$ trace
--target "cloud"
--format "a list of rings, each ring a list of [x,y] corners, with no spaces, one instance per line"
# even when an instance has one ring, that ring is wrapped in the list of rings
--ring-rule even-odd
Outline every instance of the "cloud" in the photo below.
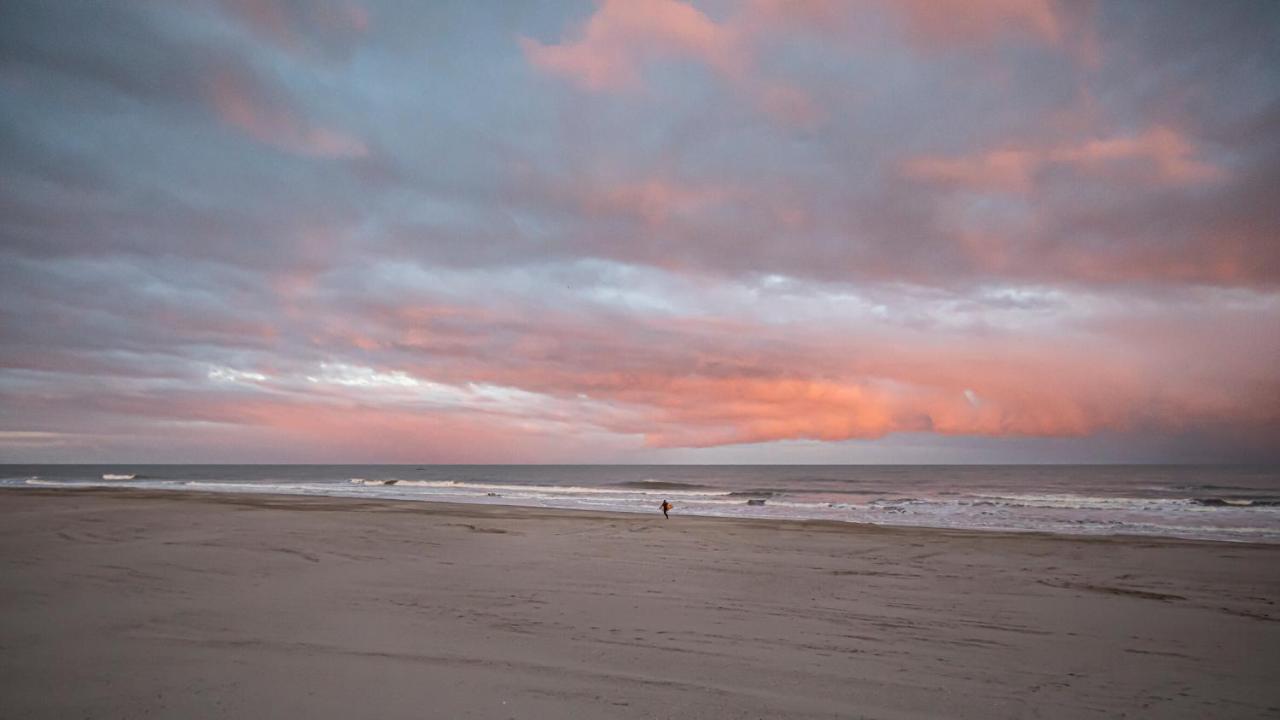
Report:
[[[584,25],[577,39],[558,45],[546,45],[525,37],[521,42],[530,61],[541,69],[567,77],[588,90],[609,91],[633,89],[641,84],[641,65],[668,56],[695,58],[725,75],[736,76],[744,72],[749,64],[746,50],[732,30],[715,22],[694,7],[678,0],[661,0],[643,4],[614,0],[606,0]]]
[[[764,35],[793,29],[847,43],[876,43],[887,34],[898,34],[917,51],[931,53],[989,49],[1004,44],[1024,46],[1032,45],[1050,49],[1057,53],[1067,52],[1090,68],[1098,62],[1096,39],[1089,25],[1095,8],[1092,2],[1063,3],[1056,0],[867,0],[855,3],[832,0],[753,0],[743,4],[742,21]]]
[[[985,3],[685,2],[570,4],[228,3],[5,4],[0,26],[0,433],[9,433],[4,458],[310,461],[686,460],[947,458],[1161,459],[1151,448],[1200,459],[1273,458],[1277,444],[1280,230],[1273,189],[1280,185],[1280,26],[1270,5]]]
[[[299,3],[286,0],[218,0],[218,4],[229,14],[258,36],[290,52],[313,55],[344,57],[350,54],[354,46],[370,28],[371,19],[368,9],[359,4],[346,0],[317,0]]]
[[[822,113],[804,91],[760,75],[750,23],[717,22],[690,4],[676,0],[634,3],[623,0],[605,0],[572,40],[559,44],[545,44],[530,38],[521,38],[521,45],[530,62],[543,71],[569,79],[583,89],[598,92],[636,91],[644,86],[643,75],[646,66],[673,59],[698,61],[743,92],[755,105],[774,118],[799,127],[809,127],[822,120]]]
[[[321,158],[364,158],[370,153],[363,141],[346,133],[327,127],[311,123],[280,97],[266,92],[248,76],[228,69],[222,69],[214,72],[207,82],[208,96],[219,117],[227,124],[243,132],[258,142],[297,154]]]
[[[41,431],[0,431],[0,448],[15,449],[60,447],[75,444],[83,438],[75,434]]]
[[[547,267],[547,276],[435,270],[403,286],[386,281],[387,268],[362,268],[357,275],[380,279],[371,295],[349,294],[332,276],[316,289],[310,311],[267,345],[236,334],[210,336],[177,326],[174,333],[148,335],[126,325],[96,329],[97,317],[69,330],[67,350],[81,361],[55,369],[44,354],[22,355],[20,342],[0,356],[3,402],[28,421],[75,410],[96,428],[114,431],[136,422],[193,422],[265,428],[309,449],[322,439],[365,455],[369,432],[349,430],[357,417],[380,430],[379,449],[436,426],[470,428],[468,441],[440,430],[458,444],[441,457],[472,458],[495,434],[526,438],[525,459],[537,457],[538,438],[585,433],[608,441],[599,447],[703,447],[788,440],[874,440],[902,432],[971,437],[1086,437],[1103,433],[1174,433],[1207,428],[1256,439],[1255,450],[1271,442],[1280,387],[1266,359],[1280,352],[1275,333],[1258,335],[1259,327],[1277,326],[1275,298],[1250,294],[1146,303],[1055,293],[1009,305],[997,291],[985,298],[883,290],[867,297],[783,280],[731,287],[658,271],[582,272]],[[125,375],[122,367],[155,366],[162,356],[193,366],[191,373]],[[1214,324],[1213,351],[1193,365],[1178,359],[1187,345],[1203,340],[1206,323]],[[134,359],[122,365],[112,361],[117,332],[133,338]],[[616,296],[619,278],[628,277],[631,297]],[[556,274],[570,285],[553,292]],[[108,342],[86,342],[104,331]]]
[[[651,225],[663,225],[674,216],[687,215],[729,199],[731,192],[727,189],[712,187],[699,187],[657,178],[651,178],[637,182],[628,182],[596,189],[587,193],[583,201],[584,208],[587,212],[619,215],[641,218]]]
[[[1059,167],[1065,167],[1083,175],[1106,175],[1128,163],[1136,166],[1137,176],[1154,183],[1178,185],[1213,181],[1223,177],[1220,169],[1198,158],[1196,148],[1185,136],[1170,128],[1158,126],[1136,135],[1110,137],[1040,148],[1005,148],[967,157],[948,157],[926,156],[911,158],[904,163],[903,170],[908,177],[978,191],[990,190],[1023,193],[1033,189],[1038,174]]]
[[[926,42],[988,42],[1004,32],[1022,33],[1050,44],[1061,42],[1063,30],[1058,8],[1053,0],[901,0],[894,3],[903,11],[912,32]]]

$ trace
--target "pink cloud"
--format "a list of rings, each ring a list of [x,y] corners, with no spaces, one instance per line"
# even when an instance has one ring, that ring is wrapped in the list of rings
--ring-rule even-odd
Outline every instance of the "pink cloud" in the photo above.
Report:
[[[527,38],[521,39],[526,54],[534,65],[549,72],[561,75],[592,91],[632,89],[640,84],[640,68],[644,63],[670,56],[697,59],[728,75],[738,75],[746,69],[748,62],[741,40],[732,30],[713,21],[691,5],[675,0],[657,0],[640,3],[623,0],[606,0],[584,26],[576,39],[560,45],[545,45]]]
[[[1221,352],[1195,366],[1164,360],[1181,355],[1198,321],[1183,323],[1174,318],[1147,327],[1140,340],[1143,353],[1109,322],[1069,333],[1038,335],[1009,332],[930,332],[868,326],[854,333],[824,332],[816,324],[799,333],[752,322],[680,317],[639,328],[617,316],[589,323],[578,317],[541,313],[536,333],[517,322],[501,321],[502,333],[522,338],[504,347],[502,361],[482,359],[476,353],[493,353],[492,345],[482,344],[442,365],[440,356],[411,372],[447,382],[484,382],[572,402],[583,396],[610,412],[576,412],[573,422],[625,435],[642,435],[649,446],[705,446],[793,439],[823,440],[872,439],[903,432],[1000,437],[1078,437],[1105,431],[1179,431],[1191,427],[1256,426],[1273,420],[1280,391],[1261,356],[1280,349],[1272,340],[1251,355],[1227,360]],[[1251,322],[1246,312],[1216,332],[1223,348],[1234,346]]]
[[[753,0],[742,14],[744,23],[764,35],[774,35],[787,29],[797,29],[843,43],[875,44],[883,39],[879,30],[885,17],[902,30],[906,40],[918,51],[989,48],[1003,40],[1027,40],[1071,57],[1085,68],[1096,69],[1103,63],[1096,30],[1095,3],[1090,0],[1063,2],[1056,0],[864,0],[860,2],[842,2],[838,0]]]
[[[1219,179],[1222,174],[1218,168],[1200,159],[1196,146],[1182,134],[1168,127],[1155,126],[1140,134],[1105,138],[1041,147],[1008,147],[968,156],[922,156],[909,159],[902,166],[903,173],[910,178],[973,190],[990,190],[1014,193],[1028,192],[1033,188],[1038,172],[1055,167],[1065,167],[1082,174],[1100,176],[1119,173],[1136,174],[1149,182],[1177,185],[1205,182]]]
[[[944,435],[1027,436],[1049,437],[1080,436],[1103,430],[1127,430],[1151,423],[1141,409],[1161,394],[1121,371],[1101,371],[1095,362],[1089,381],[1080,374],[1063,378],[1055,362],[1026,368],[985,358],[987,368],[975,363],[961,366],[947,378],[934,377],[920,355],[906,358],[924,372],[915,378],[903,373],[826,378],[772,368],[747,375],[710,376],[640,370],[557,378],[540,371],[532,376],[506,375],[504,381],[535,386],[546,392],[586,391],[594,398],[629,410],[605,422],[614,432],[644,435],[647,445],[689,447],[799,439],[830,441],[879,438],[898,432],[931,432]],[[1230,417],[1222,402],[1209,398],[1185,398],[1168,403],[1174,411],[1153,423],[1165,428],[1191,417],[1203,422],[1207,413],[1220,421]]]
[[[1045,320],[1044,327],[1006,330],[975,317],[966,326],[914,328],[905,323],[848,322],[836,311],[798,326],[770,324],[744,315],[638,315],[570,308],[414,304],[355,306],[312,314],[309,346],[331,357],[365,357],[364,376],[396,379],[384,389],[299,381],[300,376],[320,373],[309,366],[245,365],[269,378],[253,383],[223,383],[224,391],[143,391],[60,395],[80,412],[258,428],[256,436],[337,458],[361,456],[440,461],[550,459],[612,447],[698,447],[783,440],[873,439],[903,432],[992,437],[1080,437],[1101,432],[1177,432],[1206,428],[1264,435],[1279,426],[1280,390],[1268,360],[1280,352],[1273,313],[1268,307],[1202,310],[1156,307],[1098,313],[1088,321]],[[498,389],[490,399],[452,400],[442,407],[430,400],[436,386],[467,397],[477,385]],[[30,395],[4,400],[25,413],[57,398]],[[37,368],[54,366],[34,357]],[[592,437],[595,444],[566,439]]]
[[[842,2],[838,0],[753,0],[744,14],[760,32],[770,32],[783,25],[801,28],[821,33],[846,35],[868,20],[884,12],[901,19],[908,34],[922,45],[935,46],[989,42],[1004,34],[1029,36],[1051,45],[1060,43],[1073,24],[1070,15],[1062,10],[1084,11],[1083,3],[1075,3],[1076,7],[1062,8],[1053,0],[873,0],[861,2]]]
[[[185,393],[159,397],[114,399],[101,406],[114,415],[110,430],[100,424],[95,431],[101,434],[128,428],[141,420],[168,419],[150,426],[133,427],[132,433],[146,435],[158,443],[191,445],[192,438],[185,436],[181,422],[200,422],[202,431],[194,440],[207,444],[206,451],[219,453],[223,461],[271,456],[282,447],[322,462],[424,462],[491,463],[528,461],[531,457],[550,462],[588,458],[608,447],[608,440],[566,433],[562,425],[533,422],[493,413],[387,407],[362,403],[349,398],[264,395],[236,397],[213,393]]]
[[[927,42],[987,41],[1002,33],[1011,31],[1029,34],[1049,43],[1056,43],[1061,39],[1062,26],[1055,4],[1050,0],[895,0],[891,5],[901,8],[908,20],[911,31]]]
[[[1026,192],[1031,185],[1033,172],[1041,166],[1041,160],[1035,153],[1024,150],[1005,149],[992,151],[974,156],[953,157],[937,156],[923,156],[910,159],[904,163],[902,169],[906,176],[915,179],[979,190],[997,190],[1007,192]]]
[[[642,218],[651,225],[664,225],[672,216],[688,214],[719,203],[730,197],[731,191],[716,186],[687,184],[655,178],[642,181],[625,183],[590,191],[583,198],[584,209],[597,213],[620,214]]]
[[[548,45],[526,37],[520,41],[528,60],[540,70],[563,77],[589,91],[619,93],[642,88],[644,68],[651,63],[674,58],[702,62],[745,94],[757,107],[775,119],[796,126],[813,126],[825,117],[806,92],[759,75],[753,44],[758,32],[748,15],[718,23],[690,4],[676,0],[653,0],[649,2],[630,2],[626,0],[605,0],[575,36],[566,42]]]
[[[215,71],[208,83],[207,92],[217,114],[226,123],[259,142],[299,155],[326,158],[357,158],[368,156],[368,149],[363,141],[342,131],[312,124],[281,100],[261,91],[252,81],[226,70]]]
[[[643,428],[648,444],[662,446],[702,446],[794,439],[823,440],[872,439],[899,432],[929,432],[946,435],[1078,437],[1106,430],[1173,429],[1207,422],[1252,424],[1264,419],[1265,413],[1240,413],[1245,397],[1222,392],[1221,385],[1162,388],[1137,368],[1116,363],[1116,359],[1075,357],[1070,363],[1048,357],[1062,348],[1032,355],[1010,351],[1005,361],[995,349],[969,361],[957,357],[954,369],[928,362],[921,347],[907,353],[908,371],[896,370],[884,363],[881,374],[853,375],[838,380],[811,376],[669,377],[618,390],[618,397],[651,409],[633,429]]]
[[[1111,163],[1135,160],[1145,162],[1150,176],[1158,181],[1173,184],[1181,184],[1211,181],[1221,177],[1221,171],[1216,167],[1197,158],[1198,150],[1184,135],[1168,127],[1156,126],[1137,136],[1118,137],[1088,141],[1079,145],[1060,148],[1049,154],[1047,161],[1071,165],[1090,171],[1105,172]]]
[[[345,45],[368,30],[370,23],[369,12],[362,6],[349,0],[312,0],[300,3],[293,3],[280,0],[219,0],[223,9],[239,20],[254,33],[291,52],[314,52],[316,43],[324,43]]]

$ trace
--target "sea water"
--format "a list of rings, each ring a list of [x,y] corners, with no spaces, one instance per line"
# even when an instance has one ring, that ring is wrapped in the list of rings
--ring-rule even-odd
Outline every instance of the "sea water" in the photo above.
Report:
[[[976,530],[1027,531],[1098,535],[1119,534],[1280,543],[1280,466],[708,466],[659,466],[211,465],[0,465],[0,487],[108,487],[182,491],[258,493],[472,503],[657,514],[663,499],[675,504],[674,514],[769,519],[802,519]]]

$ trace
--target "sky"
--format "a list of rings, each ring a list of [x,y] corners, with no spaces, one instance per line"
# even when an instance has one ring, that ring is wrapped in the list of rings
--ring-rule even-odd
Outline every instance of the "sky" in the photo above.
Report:
[[[1280,462],[1280,4],[1268,1],[906,0],[619,0],[556,2],[285,0],[57,2],[10,0],[0,5],[0,462],[705,463]]]

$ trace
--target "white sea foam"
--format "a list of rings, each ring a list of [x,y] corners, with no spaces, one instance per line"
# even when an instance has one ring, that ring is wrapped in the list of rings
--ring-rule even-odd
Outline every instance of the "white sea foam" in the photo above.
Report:
[[[353,478],[348,482],[355,485],[372,486],[394,485],[399,488],[414,488],[461,494],[475,493],[485,495],[490,492],[501,492],[519,495],[539,494],[550,496],[627,496],[664,497],[728,497],[732,494],[728,491],[689,489],[652,489],[643,487],[548,485],[489,483],[482,482],[419,480],[407,479],[389,480]]]
[[[1064,494],[1003,494],[999,495],[979,495],[964,501],[971,505],[1000,505],[1008,507],[1045,508],[1087,510],[1127,510],[1134,509],[1151,510],[1184,509],[1195,505],[1194,501],[1182,498],[1153,498],[1088,496]]]
[[[771,485],[764,505],[748,505],[748,500],[765,495],[764,491],[658,480],[566,485],[475,480],[357,477],[324,479],[284,478],[166,479],[135,474],[109,473],[47,480],[37,476],[0,478],[0,486],[83,487],[119,487],[210,492],[261,493],[511,505],[535,507],[653,513],[662,498],[674,501],[677,514],[748,518],[833,520],[899,526],[925,526],[971,530],[1040,531],[1079,534],[1133,534],[1233,540],[1280,542],[1280,511],[1272,495],[1205,497],[1136,497],[1090,493],[1048,492],[1038,493],[912,488],[909,495],[881,488],[878,492],[830,490],[801,485],[791,492],[782,484]]]

